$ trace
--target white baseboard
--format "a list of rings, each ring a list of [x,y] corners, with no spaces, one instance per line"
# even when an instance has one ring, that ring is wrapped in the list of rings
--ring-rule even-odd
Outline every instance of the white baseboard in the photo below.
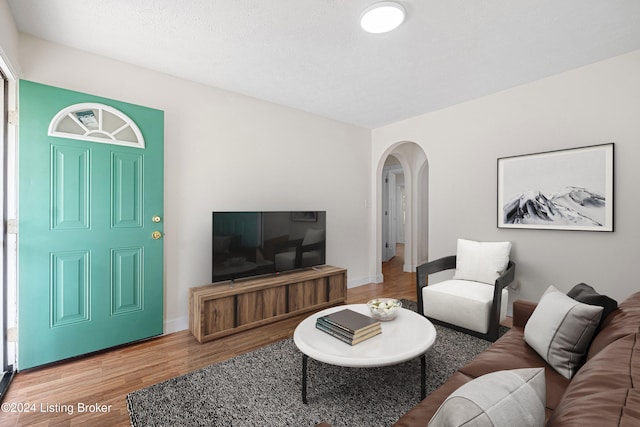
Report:
[[[164,325],[164,335],[188,329],[188,316],[177,318],[178,319],[165,320]]]
[[[382,275],[376,276],[377,275],[373,275],[371,276],[367,276],[355,279],[348,279],[347,284],[347,288],[352,288],[363,285],[374,283],[381,283],[382,281]]]
[[[408,264],[404,264],[403,266],[403,270],[404,272],[415,273],[416,271],[417,265]]]

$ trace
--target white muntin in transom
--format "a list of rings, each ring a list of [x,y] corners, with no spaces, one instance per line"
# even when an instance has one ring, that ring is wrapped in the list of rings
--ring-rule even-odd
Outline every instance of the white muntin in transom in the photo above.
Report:
[[[49,124],[48,135],[56,137],[67,138],[139,148],[145,148],[145,143],[141,131],[132,119],[120,111],[110,106],[98,103],[79,103],[67,107],[59,111]]]

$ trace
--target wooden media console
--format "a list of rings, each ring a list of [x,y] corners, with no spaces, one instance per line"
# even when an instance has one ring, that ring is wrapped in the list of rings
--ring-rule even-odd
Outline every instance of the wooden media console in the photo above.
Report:
[[[320,267],[259,278],[248,279],[233,283],[211,284],[189,289],[189,329],[200,343],[311,311],[344,303],[346,299],[347,279],[347,269],[331,266]]]

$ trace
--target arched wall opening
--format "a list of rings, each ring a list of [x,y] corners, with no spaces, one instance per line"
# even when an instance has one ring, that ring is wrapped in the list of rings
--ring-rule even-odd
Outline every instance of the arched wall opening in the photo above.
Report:
[[[386,174],[385,165],[391,155],[401,165],[404,177],[405,211],[404,236],[404,262],[403,271],[408,272],[414,272],[416,267],[428,259],[428,232],[429,228],[428,213],[428,163],[426,154],[420,146],[414,142],[404,141],[391,145],[379,158],[376,173],[376,256],[376,276],[382,279],[382,261],[384,257],[384,246],[387,242],[383,240],[383,222],[386,221],[385,217],[386,199],[383,207],[383,189]]]

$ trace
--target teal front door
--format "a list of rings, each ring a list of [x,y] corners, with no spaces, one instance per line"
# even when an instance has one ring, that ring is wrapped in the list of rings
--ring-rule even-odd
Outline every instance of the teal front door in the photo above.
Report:
[[[163,330],[163,167],[164,116],[162,111],[21,80],[19,87],[19,305],[18,368],[22,370],[161,334]]]

